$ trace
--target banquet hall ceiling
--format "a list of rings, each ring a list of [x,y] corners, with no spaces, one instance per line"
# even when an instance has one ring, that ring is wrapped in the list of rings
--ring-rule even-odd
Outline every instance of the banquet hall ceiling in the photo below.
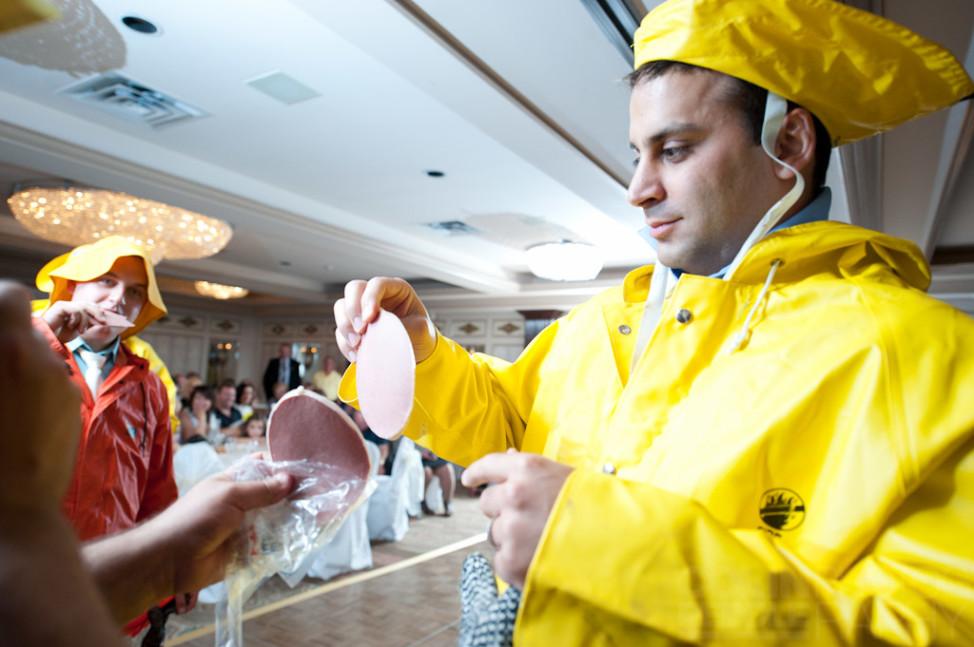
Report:
[[[57,0],[63,19],[0,34],[0,187],[46,179],[119,190],[224,219],[235,229],[226,249],[206,260],[161,262],[158,271],[168,296],[192,301],[189,280],[202,279],[248,287],[250,304],[328,305],[349,279],[391,274],[414,280],[434,308],[566,307],[619,280],[629,268],[653,261],[652,250],[633,232],[642,225],[640,212],[625,201],[632,160],[628,144],[628,63],[580,0],[278,0],[251,4],[226,0]],[[868,141],[834,159],[831,177],[839,217],[913,239],[935,263],[933,293],[974,313],[974,162],[969,154],[972,124],[969,102]],[[947,45],[971,71],[974,4],[966,0],[858,0],[850,3],[885,15]],[[564,237],[597,245],[606,265],[596,282],[558,283],[533,278],[526,267],[525,248]],[[2,205],[0,216],[0,271],[23,279],[63,247],[34,237]],[[138,107],[80,100],[96,82],[148,89],[173,99],[179,117],[164,125],[148,124]],[[137,33],[122,22],[131,15],[157,25],[156,34]],[[640,16],[657,2],[629,2]]]

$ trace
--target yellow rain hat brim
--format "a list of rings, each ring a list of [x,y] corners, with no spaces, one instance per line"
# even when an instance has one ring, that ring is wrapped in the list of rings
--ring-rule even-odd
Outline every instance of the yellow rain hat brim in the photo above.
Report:
[[[974,93],[974,85],[964,68],[948,50],[883,17],[828,0],[668,0],[647,15],[634,36],[635,69],[656,59],[677,61],[721,72],[774,92],[808,109],[822,121],[836,146],[884,132],[910,120],[950,106]]]
[[[91,281],[108,272],[119,258],[129,256],[139,257],[144,261],[147,277],[147,301],[132,327],[124,330],[120,336],[126,338],[136,334],[153,322],[166,315],[167,311],[160,294],[150,254],[140,246],[118,236],[112,236],[91,244],[81,246],[48,262],[40,271],[36,278],[36,285],[39,290],[49,293],[48,303],[71,299],[72,295],[68,288],[68,281],[80,282]]]

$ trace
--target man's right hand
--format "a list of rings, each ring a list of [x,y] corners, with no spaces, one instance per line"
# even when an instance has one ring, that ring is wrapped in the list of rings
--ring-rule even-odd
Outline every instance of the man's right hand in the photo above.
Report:
[[[159,551],[170,556],[172,570],[165,569],[173,578],[167,594],[197,590],[222,578],[237,541],[235,534],[243,522],[247,511],[271,505],[283,499],[295,487],[294,478],[285,473],[280,472],[262,479],[238,481],[229,476],[232,470],[227,470],[204,480],[146,525],[160,538],[169,549]]]
[[[134,617],[160,599],[196,590],[223,579],[230,559],[241,546],[238,532],[248,511],[277,503],[294,489],[294,478],[282,472],[255,480],[234,480],[230,468],[202,481],[157,516],[129,530],[88,542],[83,548],[84,558],[116,619],[120,622]]]
[[[426,308],[408,283],[400,278],[376,277],[368,281],[354,280],[346,284],[344,297],[335,303],[336,337],[340,351],[351,362],[355,362],[362,335],[379,314],[380,309],[393,313],[401,320],[411,340],[416,362],[421,362],[431,355],[436,345],[436,332]]]
[[[89,303],[80,303],[71,301],[61,300],[50,305],[44,312],[42,316],[59,340],[64,343],[73,339],[84,332],[93,325],[106,325],[103,309],[96,305]]]

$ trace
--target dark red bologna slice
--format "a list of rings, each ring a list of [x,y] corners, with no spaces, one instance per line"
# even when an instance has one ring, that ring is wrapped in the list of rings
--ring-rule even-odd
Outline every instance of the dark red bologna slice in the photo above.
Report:
[[[368,480],[370,461],[361,432],[351,419],[333,402],[316,393],[299,388],[286,394],[275,407],[269,419],[267,435],[268,449],[274,462],[306,460],[313,464],[328,464],[339,470],[320,470],[315,474],[316,482],[298,495],[304,498],[332,491],[350,479],[358,478],[357,486],[349,489],[339,509],[343,509],[358,499]],[[319,521],[324,522],[341,510],[337,509],[319,515]]]

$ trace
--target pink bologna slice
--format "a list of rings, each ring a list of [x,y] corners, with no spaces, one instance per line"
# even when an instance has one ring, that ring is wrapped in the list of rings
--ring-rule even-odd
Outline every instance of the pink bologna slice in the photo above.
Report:
[[[324,523],[356,501],[366,485],[370,469],[370,460],[361,432],[351,419],[333,402],[316,393],[306,390],[302,387],[289,392],[276,405],[269,419],[267,435],[268,449],[274,462],[307,460],[311,463],[323,463],[339,468],[338,470],[320,471],[314,476],[319,481],[300,494],[301,499],[332,491],[350,478],[357,477],[359,482],[346,493],[338,509],[327,511],[318,515],[319,522]]]
[[[412,409],[415,381],[415,358],[408,334],[397,316],[385,311],[380,311],[378,318],[368,326],[362,337],[356,364],[356,383],[360,409],[371,430],[382,438],[393,439],[401,434],[409,418]]]
[[[111,311],[106,310],[102,312],[105,325],[117,328],[128,328],[134,326],[134,323],[130,321],[122,315]]]

